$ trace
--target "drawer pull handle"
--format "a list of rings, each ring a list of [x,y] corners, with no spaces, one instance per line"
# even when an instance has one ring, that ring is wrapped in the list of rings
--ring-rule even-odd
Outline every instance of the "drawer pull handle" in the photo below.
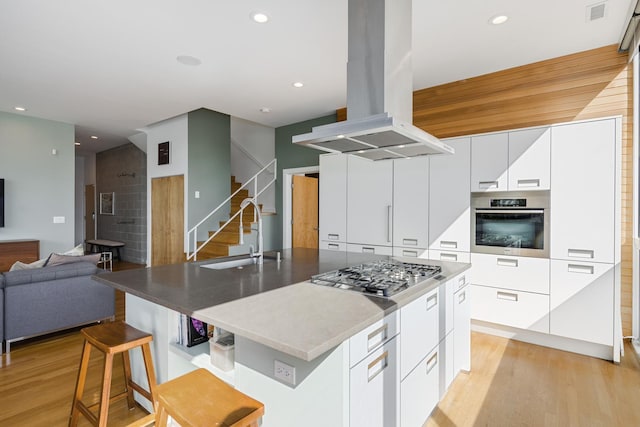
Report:
[[[458,279],[458,286],[457,288],[458,290],[465,286],[466,282],[466,276],[464,275]]]
[[[371,247],[362,247],[362,253],[366,253],[375,254],[375,248]]]
[[[462,304],[466,299],[466,291],[464,291],[460,293],[458,297],[458,304]],[[517,296],[516,297],[517,299]]]
[[[403,256],[410,257],[418,257],[418,255],[417,251],[409,250],[403,250]]]
[[[499,291],[497,293],[497,299],[498,299],[517,302],[518,300],[518,294]]]
[[[328,234],[328,240],[339,240],[339,234]]]
[[[386,351],[368,364],[368,382],[370,382],[385,369],[388,365],[388,351]],[[373,368],[378,368],[373,371],[373,374],[372,371]]]
[[[440,259],[446,261],[458,262],[457,261],[457,254],[449,253],[441,253],[440,255]]]
[[[457,241],[440,241],[440,246],[441,248],[452,249],[457,249]]]
[[[384,323],[383,325],[375,330],[368,334],[367,343],[368,352],[372,350],[378,346],[386,340],[388,336],[388,324]],[[378,340],[374,340],[377,336]]]
[[[479,188],[484,189],[495,188],[499,188],[499,182],[497,181],[479,181],[478,184]]]
[[[334,243],[329,243],[328,245],[328,249],[333,250],[339,250],[339,245]]]
[[[438,357],[437,359],[438,353],[436,352],[427,360],[426,365],[426,371],[428,375],[437,365],[438,359]]]
[[[594,274],[594,268],[593,266],[574,264],[568,264],[568,272],[572,273],[587,274]]]
[[[518,267],[518,261],[519,260],[515,259],[497,258],[497,265],[501,266],[510,267]]]
[[[517,181],[517,186],[521,188],[535,188],[540,187],[540,179],[520,179],[518,180]]]
[[[437,293],[434,293],[433,295],[427,298],[426,305],[426,310],[428,311],[434,308],[438,304]]]
[[[568,251],[568,257],[579,258],[589,259],[593,259],[594,257],[594,250],[576,249],[569,248]]]
[[[403,245],[410,246],[417,246],[418,244],[418,240],[416,239],[403,239]]]

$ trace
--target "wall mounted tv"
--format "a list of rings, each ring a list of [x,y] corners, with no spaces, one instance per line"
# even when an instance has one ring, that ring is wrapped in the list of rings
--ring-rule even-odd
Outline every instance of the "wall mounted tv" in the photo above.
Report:
[[[0,227],[4,227],[4,179],[0,179]]]

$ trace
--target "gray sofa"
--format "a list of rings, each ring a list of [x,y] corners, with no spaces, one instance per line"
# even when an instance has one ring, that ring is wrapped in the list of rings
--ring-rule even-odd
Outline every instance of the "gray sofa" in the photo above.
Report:
[[[6,351],[10,352],[10,343],[15,341],[114,317],[115,311],[115,289],[91,279],[94,274],[109,274],[90,262],[74,262],[72,263],[33,269],[5,272],[0,275],[0,305],[2,312],[0,318],[0,333],[6,345]]]

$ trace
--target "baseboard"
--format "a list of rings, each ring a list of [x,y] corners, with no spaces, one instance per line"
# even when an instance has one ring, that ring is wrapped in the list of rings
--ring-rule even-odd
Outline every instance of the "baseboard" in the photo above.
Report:
[[[609,346],[598,344],[547,334],[515,328],[497,324],[476,320],[472,320],[471,325],[473,331],[475,331],[497,336],[542,346],[575,353],[611,361],[613,360],[613,346]]]

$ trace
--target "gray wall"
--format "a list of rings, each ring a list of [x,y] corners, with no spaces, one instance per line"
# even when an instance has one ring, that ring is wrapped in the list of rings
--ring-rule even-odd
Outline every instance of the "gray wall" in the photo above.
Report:
[[[200,109],[188,113],[188,188],[186,196],[188,200],[188,230],[199,222],[230,195],[230,178],[231,174],[230,143],[231,139],[230,116],[225,114],[205,109]],[[218,221],[229,219],[229,207],[225,206],[213,217],[198,230],[198,240],[205,240],[208,236],[208,232],[219,229]],[[195,199],[195,191],[199,191],[201,198]]]
[[[142,264],[146,264],[146,237],[147,227],[146,194],[147,190],[146,181],[146,154],[134,145],[130,143],[122,146],[101,152],[96,154],[96,189],[97,207],[96,211],[97,233],[97,238],[125,242],[125,246],[120,252],[123,260]],[[100,193],[109,193],[114,191],[114,215],[100,215]]]
[[[319,155],[323,153],[322,151],[292,144],[292,136],[302,134],[310,132],[312,127],[332,123],[336,121],[336,114],[326,116],[276,128],[275,140],[276,142],[276,157],[278,160],[278,168],[276,188],[276,208],[278,213],[277,218],[270,226],[274,227],[271,234],[275,240],[271,244],[277,248],[281,248],[283,244],[282,241],[283,232],[282,227],[283,197],[282,190],[282,170],[285,169],[315,166],[319,165]]]
[[[43,258],[53,252],[63,252],[74,247],[74,194],[75,164],[74,125],[29,117],[23,115],[0,112],[0,178],[5,178],[5,227],[0,229],[0,240],[25,239],[40,239],[40,254]],[[64,217],[65,223],[53,223],[53,216]],[[57,155],[52,154],[53,149],[57,150]]]

